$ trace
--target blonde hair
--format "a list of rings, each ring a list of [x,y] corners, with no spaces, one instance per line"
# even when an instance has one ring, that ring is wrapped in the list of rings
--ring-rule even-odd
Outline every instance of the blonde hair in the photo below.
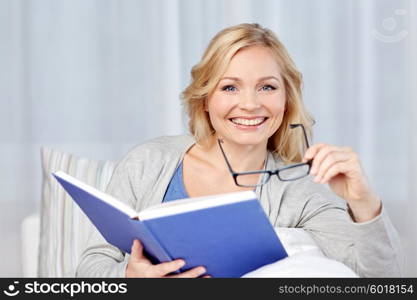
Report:
[[[302,75],[297,69],[284,46],[278,39],[272,31],[257,24],[249,24],[245,23],[227,28],[219,32],[211,41],[199,63],[191,69],[192,83],[184,90],[181,96],[189,117],[189,129],[195,138],[197,142],[207,145],[215,131],[210,121],[208,113],[205,109],[205,103],[215,89],[234,55],[241,49],[257,45],[269,48],[275,56],[282,70],[282,77],[285,85],[286,97],[286,107],[280,128],[268,139],[268,149],[279,156],[286,163],[298,162],[302,160],[304,149],[304,139],[302,129],[290,129],[290,124],[299,123],[304,125],[308,137],[311,137],[312,132],[311,128],[314,122],[311,116],[304,107],[301,90],[302,84]]]

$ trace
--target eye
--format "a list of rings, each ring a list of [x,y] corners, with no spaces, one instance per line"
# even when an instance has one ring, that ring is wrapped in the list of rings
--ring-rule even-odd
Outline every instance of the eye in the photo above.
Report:
[[[222,87],[221,91],[222,89],[222,91],[233,92],[237,91],[236,87],[232,85],[227,85],[223,87]]]
[[[276,87],[275,87],[271,85],[265,85],[263,86],[262,86],[261,90],[264,91],[271,91],[276,90]]]

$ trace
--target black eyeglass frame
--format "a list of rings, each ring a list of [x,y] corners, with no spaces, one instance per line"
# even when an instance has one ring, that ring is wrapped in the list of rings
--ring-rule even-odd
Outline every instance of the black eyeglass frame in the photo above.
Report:
[[[273,175],[277,175],[278,179],[282,181],[292,181],[300,179],[307,176],[310,172],[312,164],[312,159],[304,163],[299,163],[293,164],[274,170],[259,170],[255,171],[235,172],[231,166],[228,160],[224,150],[222,146],[223,141],[218,138],[218,143],[225,161],[232,176],[236,185],[242,187],[255,187],[260,186],[266,184]],[[268,177],[259,184],[253,185],[242,185],[238,183],[237,178],[240,175],[253,175],[255,174],[268,174]],[[298,177],[289,179],[284,179],[278,174],[282,171],[297,167],[304,166],[304,165],[308,166],[308,170],[305,175],[302,175]],[[290,128],[292,129],[297,127],[301,127],[303,131],[305,142],[307,149],[309,148],[309,144],[306,132],[303,124],[290,124]]]

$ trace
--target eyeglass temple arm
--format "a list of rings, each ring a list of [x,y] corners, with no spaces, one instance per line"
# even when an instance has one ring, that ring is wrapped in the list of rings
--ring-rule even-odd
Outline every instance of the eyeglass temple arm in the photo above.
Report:
[[[221,144],[222,142],[223,144],[223,141],[219,139],[218,138],[218,143],[221,150],[223,156],[228,167],[230,172],[233,174],[235,174],[235,173],[232,168],[231,165],[230,165],[225,153]]]
[[[301,127],[302,128],[305,141],[305,142],[307,149],[310,147],[309,144],[307,137],[307,136],[304,125],[300,123],[301,124],[290,124],[290,128],[292,129],[297,127]]]

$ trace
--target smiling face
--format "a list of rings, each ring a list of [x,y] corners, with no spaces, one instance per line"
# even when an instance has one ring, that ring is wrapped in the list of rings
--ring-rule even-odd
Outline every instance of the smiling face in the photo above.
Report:
[[[285,109],[285,88],[281,73],[281,69],[272,53],[268,48],[260,46],[252,46],[240,50],[233,57],[225,73],[220,80],[216,88],[207,101],[206,111],[208,111],[211,123],[216,132],[216,137],[225,139],[226,141],[241,145],[266,145],[268,140],[278,129],[282,121]]]

